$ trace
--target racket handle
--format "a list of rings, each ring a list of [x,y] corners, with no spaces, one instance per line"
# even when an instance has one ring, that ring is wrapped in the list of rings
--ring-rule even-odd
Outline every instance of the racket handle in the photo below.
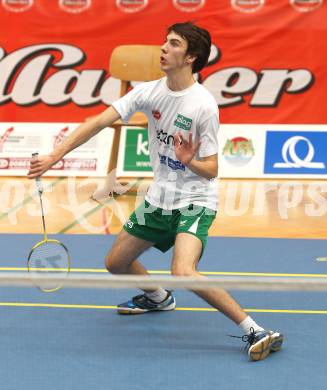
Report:
[[[36,177],[35,179],[37,190],[38,190],[40,194],[41,193],[43,192],[43,185],[42,187],[41,177]],[[36,160],[39,154],[38,152],[34,152],[33,154],[32,152],[32,159]]]

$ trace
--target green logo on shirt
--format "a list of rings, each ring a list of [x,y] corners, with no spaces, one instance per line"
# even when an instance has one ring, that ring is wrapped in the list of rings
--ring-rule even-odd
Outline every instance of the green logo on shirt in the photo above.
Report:
[[[175,121],[174,120],[174,125],[184,130],[188,131],[191,129],[192,123],[192,119],[186,117],[180,114],[177,114],[177,117]]]

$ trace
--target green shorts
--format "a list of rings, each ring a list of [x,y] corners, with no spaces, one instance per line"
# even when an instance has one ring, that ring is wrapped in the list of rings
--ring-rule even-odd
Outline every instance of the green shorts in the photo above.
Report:
[[[202,206],[190,205],[180,209],[170,210],[166,210],[153,206],[145,200],[135,211],[130,217],[124,225],[124,230],[130,234],[147,241],[153,242],[155,247],[164,252],[171,248],[175,242],[176,235],[182,232],[192,234],[199,238],[202,243],[202,254],[206,244],[208,235],[208,231],[216,215],[216,211],[207,208]]]

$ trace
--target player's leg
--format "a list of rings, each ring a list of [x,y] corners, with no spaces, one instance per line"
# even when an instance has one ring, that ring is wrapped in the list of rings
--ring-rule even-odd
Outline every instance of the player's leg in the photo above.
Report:
[[[116,274],[124,274],[145,275],[149,274],[143,266],[136,258],[153,245],[161,247],[162,244],[169,235],[166,228],[166,224],[162,219],[161,211],[153,207],[147,203],[144,203],[132,214],[124,226],[123,230],[119,235],[116,241],[106,257],[106,266],[109,271]],[[137,295],[128,301],[118,305],[118,312],[121,314],[138,314],[151,311],[166,310],[173,310],[175,307],[175,300],[171,293],[159,287],[157,290],[143,290],[144,294]]]
[[[148,275],[147,271],[137,259],[137,257],[154,244],[153,243],[134,236],[122,230],[108,254],[106,258],[106,267],[111,273],[118,274]],[[117,310],[119,314],[142,314],[150,311],[167,310],[173,310],[176,306],[175,301],[171,293],[161,289],[155,291],[151,290],[144,290],[144,294],[139,294],[128,301],[118,305]]]
[[[202,250],[202,243],[200,239],[193,234],[185,233],[178,233],[176,238],[172,263],[171,270],[174,275],[181,276],[189,276],[201,278],[205,277],[197,272],[197,266]],[[237,324],[241,323],[247,316],[247,315],[236,301],[231,296],[228,292],[220,288],[215,288],[213,289],[193,291],[198,295]]]
[[[279,351],[283,342],[283,335],[277,332],[265,330],[256,324],[254,320],[246,314],[240,306],[231,296],[228,292],[221,288],[211,288],[207,290],[192,290],[199,296],[215,308],[232,320],[246,333],[242,340],[248,342],[248,354],[251,360],[261,360],[268,356],[270,352],[274,352]],[[202,241],[193,234],[185,233],[178,233],[176,238],[172,263],[172,274],[179,276],[188,276],[205,278],[197,272],[197,266],[202,250]]]
[[[147,272],[140,262],[136,260],[142,253],[154,245],[158,240],[158,238],[162,237],[164,232],[160,231],[156,223],[156,219],[152,216],[157,214],[157,209],[149,204],[148,202],[144,201],[130,216],[117,237],[112,247],[108,253],[105,260],[106,268],[111,272],[115,274],[125,274],[127,273],[139,275],[146,275]]]
[[[105,264],[108,271],[114,274],[124,274],[147,275],[148,273],[146,269],[143,266],[137,259],[141,254],[152,246],[153,246],[153,243],[143,239],[134,236],[128,233],[124,230],[122,230],[117,237],[113,245],[107,255],[105,260]]]
[[[228,292],[221,288],[212,289],[195,291],[194,292],[237,324],[246,335],[242,339],[248,343],[248,354],[252,360],[262,360],[271,352],[275,352],[279,350],[283,341],[283,337],[279,332],[267,331],[261,327],[249,316],[244,311]],[[197,271],[197,265],[205,246],[209,229],[213,220],[215,215],[209,210],[200,208],[198,213],[193,216],[183,212],[178,222],[176,230],[176,235],[174,252],[172,264],[172,273],[176,275],[203,278]],[[189,206],[188,211],[196,210]]]

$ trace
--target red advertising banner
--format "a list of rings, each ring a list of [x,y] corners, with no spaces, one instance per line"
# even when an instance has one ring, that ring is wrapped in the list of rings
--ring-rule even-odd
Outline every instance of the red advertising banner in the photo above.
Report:
[[[191,20],[208,29],[212,35],[212,48],[209,65],[199,75],[200,80],[214,95],[220,108],[222,123],[327,124],[327,111],[324,103],[327,96],[327,73],[326,69],[327,51],[327,7],[324,0],[1,0],[0,7],[0,122],[78,122],[102,110],[118,97],[118,83],[109,75],[108,66],[111,53],[116,46],[124,44],[162,44],[167,27],[175,22]]]

